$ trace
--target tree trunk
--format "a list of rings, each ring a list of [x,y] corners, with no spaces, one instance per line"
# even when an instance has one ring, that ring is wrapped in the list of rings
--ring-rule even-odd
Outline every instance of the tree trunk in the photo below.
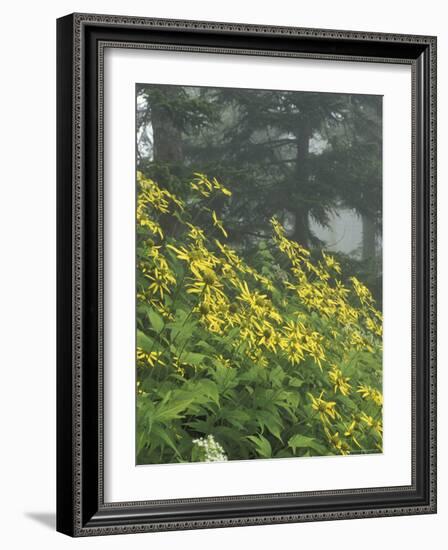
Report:
[[[376,255],[376,230],[375,225],[373,221],[370,217],[363,215],[362,218],[362,260],[373,260]]]
[[[178,163],[182,162],[183,158],[182,136],[180,128],[176,125],[170,109],[163,105],[154,104],[151,110],[151,118],[153,133],[153,146],[154,162]],[[175,97],[178,92],[170,87],[166,87],[163,91],[166,101],[168,105]]]
[[[310,243],[309,214],[309,210],[304,206],[298,206],[294,209],[295,223],[293,237],[293,239],[304,247],[309,249]]]
[[[294,198],[295,203],[293,210],[295,221],[293,239],[306,248],[310,247],[309,205],[300,198],[307,195],[307,188],[310,183],[309,178],[309,143],[312,133],[308,123],[304,122],[298,130],[296,137],[297,141],[296,154],[296,175],[295,188],[299,191]]]
[[[153,135],[153,162],[164,167],[163,176],[159,175],[158,183],[162,185],[170,185],[171,174],[176,173],[176,167],[182,163],[184,157],[183,152],[182,132],[178,124],[177,125],[169,106],[176,98],[178,91],[168,86],[163,88],[163,92],[166,105],[162,105],[155,103],[151,108],[151,120]],[[174,217],[161,215],[159,222],[163,231],[166,235],[174,236],[178,225]]]

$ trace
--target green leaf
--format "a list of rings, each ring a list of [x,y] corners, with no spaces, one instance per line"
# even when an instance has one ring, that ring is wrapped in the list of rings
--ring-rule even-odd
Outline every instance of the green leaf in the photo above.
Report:
[[[271,412],[264,410],[266,411],[256,411],[256,419],[258,423],[262,429],[267,428],[271,434],[281,441],[282,441],[281,432],[283,425],[281,421],[277,415]]]
[[[198,384],[201,391],[208,397],[218,405],[219,405],[219,392],[216,383],[211,380],[207,379],[203,379]]]
[[[143,349],[144,352],[149,353],[154,349],[154,340],[146,335],[141,331],[137,329],[137,346]]]
[[[157,406],[155,411],[153,420],[156,420],[160,422],[167,422],[167,421],[182,417],[181,413],[185,412],[185,411],[191,403],[193,401],[190,399],[185,399],[177,401],[176,403],[173,398],[174,403],[169,404],[162,403]]]
[[[157,437],[172,449],[179,458],[182,458],[175,444],[168,434],[164,428],[156,424],[152,426],[151,435],[151,440],[153,440],[154,436]]]
[[[267,369],[257,366],[253,366],[246,372],[242,373],[239,378],[243,382],[249,382],[257,385],[257,383],[264,382],[268,379],[268,373]]]
[[[198,347],[206,351],[213,353],[216,351],[215,347],[211,345],[203,340],[200,340],[196,345],[196,347]]]
[[[301,434],[297,434],[293,436],[288,440],[288,446],[292,448],[295,453],[297,448],[303,448],[312,449],[322,454],[326,454],[324,447],[316,442],[315,439]]]
[[[194,431],[199,432],[205,434],[209,434],[213,432],[213,420],[209,418],[206,419],[208,420],[197,420],[187,423],[186,426],[191,427]]]
[[[153,309],[152,308],[148,308],[147,314],[152,325],[152,327],[155,331],[155,332],[159,333],[163,330],[165,323],[163,319],[159,313]]]
[[[224,392],[237,386],[238,384],[237,377],[238,375],[235,369],[216,365],[215,370],[211,373],[218,386],[220,392]]]
[[[171,324],[171,331],[170,336],[171,342],[175,343],[178,347],[182,347],[185,343],[185,342],[191,338],[196,326],[193,322],[191,322],[184,324],[184,321],[180,322],[176,322]]]
[[[268,371],[269,373],[269,378],[272,383],[274,387],[280,387],[285,377],[286,376],[284,371],[280,366],[276,366],[276,367]]]
[[[192,403],[199,404],[204,404],[211,401],[218,405],[219,405],[219,394],[217,386],[212,380],[207,379],[197,380],[198,381],[192,380],[188,381],[184,384],[184,388],[177,393],[179,398],[185,397],[190,399]]]
[[[147,442],[147,435],[145,431],[139,427],[137,441],[137,453],[138,455],[145,446],[146,446]]]
[[[183,352],[181,357],[182,361],[189,364],[193,366],[198,366],[202,364],[206,358],[206,356],[202,354],[191,352]]]
[[[300,395],[298,392],[294,391],[284,391],[283,393],[285,401],[290,405],[294,412],[296,410],[300,402]]]
[[[291,450],[285,449],[280,449],[275,455],[274,457],[277,458],[290,458],[294,457],[293,452],[292,454]]]
[[[241,409],[234,409],[228,410],[227,408],[220,411],[221,418],[233,426],[235,426],[241,430],[246,429],[247,423],[251,420],[251,416],[245,411]]]
[[[357,409],[357,405],[349,398],[345,396],[339,395],[338,396],[338,402],[342,404],[352,411],[354,411]]]
[[[272,449],[269,441],[263,436],[260,434],[253,436],[247,436],[247,438],[255,444],[258,454],[264,458],[270,458],[272,455]]]

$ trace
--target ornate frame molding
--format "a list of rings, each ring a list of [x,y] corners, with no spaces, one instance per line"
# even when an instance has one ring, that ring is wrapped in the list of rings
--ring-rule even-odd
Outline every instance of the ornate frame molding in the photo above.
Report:
[[[84,14],[74,14],[58,20],[58,524],[58,531],[75,536],[84,536],[180,529],[191,529],[432,513],[436,511],[436,43],[436,37],[346,31]],[[103,56],[105,47],[138,48],[296,57],[354,61],[411,64],[413,73],[413,159],[413,305],[413,484],[407,487],[260,495],[165,501],[174,511],[161,520],[151,519],[151,509],[163,503],[154,501],[111,504],[104,502],[102,478],[102,325],[103,321],[102,300],[102,204]],[[334,497],[339,507],[321,510],[316,506],[294,512],[285,506],[281,513],[269,513],[268,497],[281,501],[287,497],[310,498]],[[202,503],[223,504],[214,517],[177,519],[175,507]],[[224,505],[249,500],[259,503],[258,512],[235,514],[224,512]],[[86,303],[91,299],[97,306],[96,333],[86,321]],[[97,412],[96,430],[87,429],[85,421],[86,409]],[[221,42],[233,43],[237,36],[250,44],[250,48],[215,45]],[[95,377],[85,368],[94,348]],[[359,508],[343,508],[348,497],[359,499]],[[98,114],[98,125],[87,127],[90,112]],[[378,493],[391,495],[391,504],[378,502]],[[187,32],[201,45],[184,43]],[[424,421],[416,418],[417,407],[425,413]],[[96,238],[97,249],[87,241],[93,233]],[[328,54],[328,42],[340,52]],[[417,392],[423,382],[426,389],[423,395]],[[263,48],[274,43],[279,43],[278,49]],[[137,30],[139,34],[132,41],[128,38]],[[158,42],[152,40],[156,30]],[[98,204],[93,205],[95,194]]]

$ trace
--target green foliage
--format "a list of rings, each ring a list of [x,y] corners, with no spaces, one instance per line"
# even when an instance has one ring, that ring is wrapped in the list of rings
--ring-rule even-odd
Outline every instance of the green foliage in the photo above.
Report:
[[[268,220],[274,215],[287,224],[292,238],[307,248],[325,249],[326,244],[320,240],[316,225],[326,227],[341,207],[352,209],[361,217],[363,245],[358,252],[361,258],[346,271],[366,283],[381,307],[381,258],[375,247],[375,237],[381,232],[382,194],[382,102],[381,96],[273,90],[239,89],[141,84],[137,88],[138,170],[184,200],[189,200],[188,179],[197,168],[215,175],[219,181],[227,185],[237,182],[230,202],[219,196],[214,199],[214,209],[224,223],[230,238],[243,249],[246,260],[254,250],[254,237],[269,239]],[[211,228],[209,217],[198,213],[197,223],[206,230]],[[366,224],[373,228],[373,239],[364,239]],[[164,229],[171,234],[174,227],[166,225]]]
[[[227,231],[213,208],[214,200],[231,200],[231,190],[201,174],[195,176],[183,200],[139,173],[137,211],[137,460],[138,464],[214,460],[225,455],[229,459],[277,458],[375,452],[380,452],[382,443],[382,381],[381,316],[368,289],[355,278],[342,280],[340,264],[326,253],[317,259],[295,241],[288,239],[282,226],[275,218],[271,220],[271,239],[254,240],[249,264],[225,236]],[[211,228],[204,229],[195,221],[204,217],[212,219]]]

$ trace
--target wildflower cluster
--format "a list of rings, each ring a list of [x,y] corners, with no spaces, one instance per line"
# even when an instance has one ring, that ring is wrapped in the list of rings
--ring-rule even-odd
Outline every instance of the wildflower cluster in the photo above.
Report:
[[[204,462],[217,462],[226,461],[227,457],[224,450],[218,442],[214,439],[213,435],[209,435],[205,438],[201,438],[193,440],[194,449],[198,457],[198,460]]]
[[[382,340],[382,318],[368,289],[355,276],[344,280],[339,262],[325,251],[316,261],[308,250],[289,238],[279,219],[272,217],[266,238],[253,242],[255,252],[248,257],[243,247],[232,241],[231,234],[225,223],[225,202],[232,199],[232,192],[216,180],[197,173],[190,183],[188,197],[180,198],[139,173],[137,205],[137,373],[138,383],[137,414],[137,447],[139,463],[199,460],[215,460],[299,456],[379,452],[382,448]]]

